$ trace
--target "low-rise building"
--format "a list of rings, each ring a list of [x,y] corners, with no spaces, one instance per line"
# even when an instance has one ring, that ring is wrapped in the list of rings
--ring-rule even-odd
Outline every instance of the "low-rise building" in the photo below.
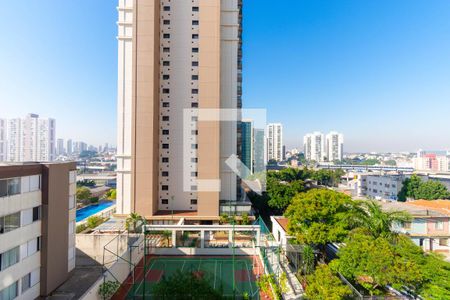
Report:
[[[408,235],[415,244],[421,247],[426,251],[434,251],[443,253],[449,256],[450,252],[450,246],[449,242],[450,234],[450,228],[449,224],[450,218],[450,201],[446,200],[435,200],[431,201],[425,200],[418,200],[414,201],[406,202],[385,203],[381,202],[383,209],[388,211],[395,210],[400,210],[408,212],[412,217],[411,222],[395,225],[394,230]]]
[[[35,299],[41,296],[47,296],[67,279],[75,266],[75,213],[76,171],[75,163],[24,163],[22,164],[0,164],[0,299]]]
[[[397,173],[389,173],[385,174],[381,173],[367,172],[369,173],[354,173],[353,179],[348,182],[347,187],[352,191],[352,195],[358,197],[366,197],[375,199],[379,200],[383,200],[398,201],[398,194],[403,186],[403,182],[407,176],[403,174]]]

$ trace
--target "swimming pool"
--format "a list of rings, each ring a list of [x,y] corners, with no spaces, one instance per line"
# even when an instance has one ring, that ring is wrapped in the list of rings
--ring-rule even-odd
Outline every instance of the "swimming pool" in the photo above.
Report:
[[[115,202],[106,201],[108,202],[104,202],[97,204],[88,206],[77,210],[76,213],[76,222],[82,221],[83,220],[107,208],[115,204]]]

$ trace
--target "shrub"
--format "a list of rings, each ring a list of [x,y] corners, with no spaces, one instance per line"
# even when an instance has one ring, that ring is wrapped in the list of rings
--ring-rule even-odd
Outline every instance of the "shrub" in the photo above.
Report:
[[[102,283],[99,288],[99,295],[105,299],[110,299],[117,291],[120,287],[120,285],[118,282],[114,281],[107,281],[103,283]]]
[[[88,218],[86,223],[89,228],[93,229],[98,226],[104,222],[104,219],[98,216],[92,216]]]

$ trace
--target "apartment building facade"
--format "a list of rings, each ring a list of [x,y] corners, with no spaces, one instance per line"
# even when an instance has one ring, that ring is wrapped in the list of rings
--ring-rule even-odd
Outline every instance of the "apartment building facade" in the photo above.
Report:
[[[281,123],[271,123],[267,125],[267,161],[273,160],[276,161],[283,161],[283,127]]]
[[[7,160],[7,131],[6,129],[7,123],[6,119],[0,119],[0,162],[3,162]]]
[[[24,162],[28,161],[41,162],[48,162],[53,161],[56,157],[55,141],[56,123],[54,119],[48,118],[41,118],[36,114],[28,114],[25,118],[21,119],[21,118],[10,119],[8,123],[8,161],[13,162]]]
[[[338,161],[342,161],[343,159],[344,145],[344,138],[343,134],[336,132],[332,131],[326,135],[326,159],[330,162]]]
[[[304,137],[304,147],[305,159],[308,161],[312,161],[321,162],[325,161],[326,157],[326,143],[324,134],[320,132],[315,132],[310,134],[306,134]]]
[[[353,179],[348,182],[347,184],[353,195],[357,197],[366,197],[374,199],[381,200],[398,201],[398,194],[403,186],[403,182],[408,176],[403,174],[397,173],[385,173],[387,174],[381,173],[369,172],[367,173],[358,173],[354,174]]]
[[[224,163],[231,155],[240,153],[239,115],[235,121],[221,122],[217,120],[199,120],[199,110],[237,109],[241,108],[242,78],[242,4],[240,0],[148,0],[120,0],[118,7],[119,16],[118,27],[118,55],[119,59],[118,86],[117,213],[125,215],[135,211],[148,219],[157,220],[172,211],[188,212],[190,218],[205,220],[218,219],[221,203],[239,201],[240,178]]]
[[[45,164],[33,163],[25,164],[0,164],[0,299],[35,299],[41,296],[47,296],[66,280],[75,266],[75,215],[76,167],[75,163]]]
[[[255,128],[253,132],[254,134],[254,138],[253,155],[254,159],[253,168],[253,172],[256,173],[265,172],[266,168],[266,161],[265,156],[266,158],[265,152],[266,154],[265,135],[265,130],[260,128]]]
[[[242,178],[246,178],[248,176],[253,173],[254,163],[254,129],[252,120],[242,120],[241,123],[242,148],[241,155],[241,162],[247,167],[241,169]]]

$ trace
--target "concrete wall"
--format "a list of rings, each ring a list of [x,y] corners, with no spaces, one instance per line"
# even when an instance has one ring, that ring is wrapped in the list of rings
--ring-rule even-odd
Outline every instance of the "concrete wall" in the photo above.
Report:
[[[79,300],[102,300],[99,294],[99,288],[102,283],[106,281],[118,281],[122,284],[124,282],[132,270],[130,267],[130,261],[134,266],[142,259],[144,254],[143,243],[143,236],[132,245],[136,247],[134,247],[125,251],[121,256],[115,257],[115,261],[108,270],[104,273],[104,277],[99,279]],[[126,235],[120,237],[121,242],[125,236],[126,239]],[[97,241],[101,243],[101,239]]]
[[[117,253],[122,253],[126,252],[128,239],[127,235],[123,235],[119,236],[116,234],[76,234],[76,242],[77,248],[84,252],[87,255],[101,264],[103,263],[104,252],[105,252],[105,262],[110,261],[115,258]],[[105,251],[104,250],[105,245],[108,251]]]

